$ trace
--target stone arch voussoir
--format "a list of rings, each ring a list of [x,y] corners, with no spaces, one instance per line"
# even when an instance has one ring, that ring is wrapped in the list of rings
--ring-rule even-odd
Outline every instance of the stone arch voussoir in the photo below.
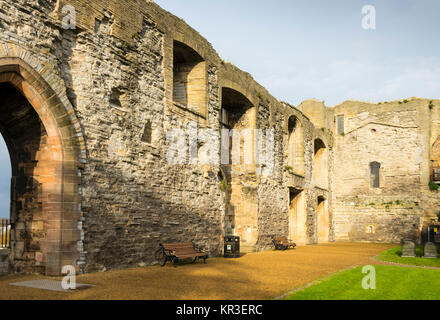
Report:
[[[40,261],[36,256],[36,265],[43,264],[46,274],[59,275],[64,265],[73,265],[78,269],[79,252],[77,243],[80,239],[80,231],[78,227],[80,218],[80,198],[79,191],[80,179],[78,171],[86,161],[86,149],[84,137],[78,120],[71,104],[67,98],[63,80],[56,73],[50,63],[41,61],[29,51],[15,44],[7,43],[0,43],[0,82],[7,82],[11,84],[25,96],[40,118],[47,132],[49,140],[52,144],[53,166],[57,167],[55,171],[54,183],[45,185],[46,192],[43,196],[43,207],[45,218],[46,238],[42,245]],[[45,204],[48,210],[44,210]]]

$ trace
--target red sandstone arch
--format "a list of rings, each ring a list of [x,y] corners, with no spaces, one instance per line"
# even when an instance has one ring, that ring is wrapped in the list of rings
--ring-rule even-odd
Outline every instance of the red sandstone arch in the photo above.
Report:
[[[26,98],[37,114],[47,134],[47,146],[40,157],[37,172],[32,173],[38,177],[38,182],[41,186],[41,191],[38,196],[41,203],[41,215],[33,221],[43,225],[45,238],[38,242],[37,248],[28,248],[26,254],[29,259],[23,268],[35,270],[34,267],[43,268],[47,275],[59,275],[63,265],[76,265],[78,257],[77,242],[81,239],[77,225],[80,216],[79,209],[79,195],[78,191],[80,180],[78,174],[80,149],[71,119],[73,115],[68,112],[66,107],[54,90],[38,72],[20,58],[7,57],[0,59],[0,83],[9,83]],[[12,257],[15,258],[15,248],[21,236],[12,231]],[[13,148],[8,144],[8,148]],[[15,161],[12,157],[10,161]]]

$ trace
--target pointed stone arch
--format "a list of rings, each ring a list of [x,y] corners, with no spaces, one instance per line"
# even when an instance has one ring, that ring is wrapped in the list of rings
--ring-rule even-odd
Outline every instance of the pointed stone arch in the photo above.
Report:
[[[318,138],[314,140],[314,147],[313,170],[313,180],[315,184],[319,187],[326,189],[328,188],[328,154],[327,147],[323,140]]]
[[[221,104],[222,148],[230,152],[222,152],[222,165],[229,186],[229,190],[226,219],[228,222],[224,229],[241,237],[241,249],[245,252],[254,250],[258,239],[258,203],[257,186],[255,177],[254,138],[254,130],[256,127],[256,107],[248,97],[242,92],[228,86],[221,87]],[[228,157],[225,160],[224,154]]]
[[[35,162],[35,167],[24,175],[25,181],[34,181],[33,185],[38,187],[33,200],[37,203],[39,210],[26,218],[29,223],[25,223],[21,218],[25,213],[17,211],[11,215],[11,223],[15,224],[12,233],[12,260],[17,271],[39,271],[51,275],[60,275],[63,265],[74,265],[78,270],[80,231],[78,227],[80,219],[79,170],[86,159],[86,150],[82,131],[73,109],[65,93],[64,82],[51,69],[50,65],[43,65],[30,52],[12,44],[0,44],[0,84],[7,84],[14,88],[7,91],[12,94],[15,89],[29,105],[33,111],[36,119],[41,122],[44,139],[34,158],[25,160]],[[7,137],[9,152],[18,146]],[[3,125],[2,134],[8,135],[8,128]],[[35,230],[32,228],[38,228],[38,237],[32,239]],[[10,161],[18,161],[12,157]]]
[[[288,134],[287,141],[287,148],[286,152],[287,156],[287,165],[295,174],[303,176],[305,175],[305,159],[304,136],[302,123],[300,121],[296,116],[293,115],[288,118],[287,130]]]

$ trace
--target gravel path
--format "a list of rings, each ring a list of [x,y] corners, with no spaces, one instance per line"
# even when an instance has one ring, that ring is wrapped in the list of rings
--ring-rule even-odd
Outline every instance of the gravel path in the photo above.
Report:
[[[206,265],[202,263],[192,264],[180,264],[177,268],[173,268],[170,264],[163,268],[157,266],[114,271],[84,275],[77,278],[77,282],[96,285],[96,287],[71,293],[55,292],[38,289],[10,286],[9,283],[46,278],[38,276],[8,276],[0,278],[0,299],[162,299],[181,299],[224,300],[259,299],[266,300],[273,299],[311,282],[352,266],[375,264],[381,264],[371,259],[379,253],[396,245],[380,244],[335,243],[312,246],[301,246],[294,250],[286,251],[270,251],[258,253],[247,254],[239,259],[225,259],[221,258],[209,259]]]

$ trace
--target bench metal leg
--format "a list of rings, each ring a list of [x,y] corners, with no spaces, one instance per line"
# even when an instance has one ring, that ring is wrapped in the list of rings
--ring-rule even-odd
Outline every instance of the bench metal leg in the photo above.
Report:
[[[204,259],[204,264],[206,264],[206,261],[207,257],[206,256],[202,259]]]
[[[168,260],[168,257],[165,256],[161,265],[161,267],[164,267],[166,264]]]
[[[173,263],[175,268],[177,267],[178,258],[174,257],[173,259]]]

